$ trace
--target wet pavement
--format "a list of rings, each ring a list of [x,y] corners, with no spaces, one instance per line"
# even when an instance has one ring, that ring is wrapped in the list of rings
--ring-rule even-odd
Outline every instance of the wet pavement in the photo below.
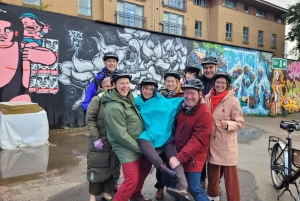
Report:
[[[79,132],[69,132],[61,131],[51,134],[49,140],[50,144],[34,148],[25,148],[14,150],[4,150],[0,151],[0,201],[27,200],[71,201],[78,200],[88,200],[89,196],[86,178],[86,158],[88,134],[86,130],[82,130]],[[300,119],[300,114],[298,113],[283,118],[279,117],[274,118],[258,117],[250,116],[246,118],[246,128],[238,132],[239,150],[239,172],[242,200],[256,201],[275,200],[280,192],[275,190],[272,184],[269,174],[269,157],[267,151],[267,143],[269,135],[277,135],[284,139],[286,135],[283,131],[279,129],[279,123],[281,119]],[[147,178],[143,191],[144,195],[155,200],[155,169]],[[222,180],[221,185],[223,193],[220,200],[225,201],[226,197],[224,182]],[[295,146],[300,146],[300,135],[295,134],[294,136]],[[287,193],[281,200],[287,201],[292,199]],[[164,200],[173,200],[166,192]],[[16,194],[20,194],[19,198]]]

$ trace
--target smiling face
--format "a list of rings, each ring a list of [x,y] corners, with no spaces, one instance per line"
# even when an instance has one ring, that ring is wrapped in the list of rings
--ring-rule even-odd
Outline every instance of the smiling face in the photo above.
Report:
[[[110,58],[109,58],[105,61],[104,62],[104,63],[108,71],[111,73],[115,71],[117,67],[117,63],[118,63],[116,59]]]
[[[0,20],[0,49],[1,47],[10,46],[12,44],[13,34],[14,34],[13,30],[10,29],[11,25],[11,23],[7,21]]]
[[[227,89],[227,83],[225,78],[219,78],[215,80],[214,87],[216,94],[219,94],[223,92]]]
[[[20,20],[22,21],[24,28],[24,36],[26,37],[33,36],[31,37],[35,36],[35,33],[41,30],[40,26],[37,23],[35,19],[27,18],[29,17],[25,17]]]
[[[168,91],[175,91],[176,87],[176,78],[171,76],[168,76],[165,81],[165,84]]]
[[[119,78],[114,84],[113,82],[113,85],[117,90],[122,97],[125,98],[126,98],[130,90],[130,83],[129,78],[125,78],[127,77],[123,78]]]
[[[203,73],[206,78],[211,79],[216,72],[216,70],[217,68],[215,64],[204,64],[203,67]]]
[[[141,92],[144,99],[148,100],[149,99],[153,97],[154,91],[154,85],[144,85],[142,88]]]
[[[201,96],[202,98],[202,92],[200,91],[198,92],[197,90],[193,89],[185,89],[184,92],[184,101],[187,106],[187,107],[192,108],[197,105],[200,99]]]

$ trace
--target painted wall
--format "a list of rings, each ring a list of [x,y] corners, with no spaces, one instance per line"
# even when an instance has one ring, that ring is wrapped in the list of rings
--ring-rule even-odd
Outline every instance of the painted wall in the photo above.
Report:
[[[233,87],[237,97],[240,101],[245,114],[269,114],[273,98],[275,89],[271,83],[279,82],[272,80],[275,72],[271,70],[272,57],[271,53],[252,50],[210,43],[128,28],[86,20],[69,16],[8,5],[0,5],[0,101],[25,100],[39,103],[48,113],[50,128],[58,128],[62,125],[84,126],[84,116],[81,108],[81,104],[84,98],[86,88],[96,73],[104,67],[102,56],[109,51],[116,52],[120,58],[118,68],[124,69],[133,74],[132,89],[137,94],[138,83],[146,76],[154,77],[162,83],[164,73],[171,69],[182,72],[186,64],[196,64],[201,68],[202,58],[206,55],[213,55],[219,58],[220,63],[219,70],[228,72],[233,74]],[[293,80],[298,79],[291,74],[286,82],[290,82],[289,95],[284,97],[279,104],[291,105],[297,84]],[[294,72],[294,65],[298,69],[299,64],[289,64],[290,69],[286,72]]]

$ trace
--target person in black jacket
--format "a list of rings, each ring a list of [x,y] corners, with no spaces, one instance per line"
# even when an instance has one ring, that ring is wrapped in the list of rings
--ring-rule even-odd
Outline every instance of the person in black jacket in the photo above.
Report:
[[[203,58],[202,67],[203,65],[203,74],[198,77],[202,82],[204,86],[203,94],[204,96],[209,93],[209,92],[212,88],[213,79],[212,81],[212,79],[217,70],[218,61],[216,57],[211,56],[207,56]],[[201,173],[201,186],[204,190],[206,185],[205,180],[207,176],[206,175],[206,162],[203,167],[203,169]]]

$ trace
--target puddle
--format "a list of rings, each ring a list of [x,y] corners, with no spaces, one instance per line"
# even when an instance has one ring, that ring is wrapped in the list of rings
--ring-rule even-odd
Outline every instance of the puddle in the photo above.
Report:
[[[78,165],[80,161],[86,159],[88,135],[78,135],[72,136],[68,135],[66,136],[50,136],[49,140],[50,144],[38,147],[24,148],[20,148],[16,150],[4,150],[0,151],[0,186],[12,186],[20,182],[28,181],[45,177],[49,177],[57,175],[62,174],[72,167]]]

